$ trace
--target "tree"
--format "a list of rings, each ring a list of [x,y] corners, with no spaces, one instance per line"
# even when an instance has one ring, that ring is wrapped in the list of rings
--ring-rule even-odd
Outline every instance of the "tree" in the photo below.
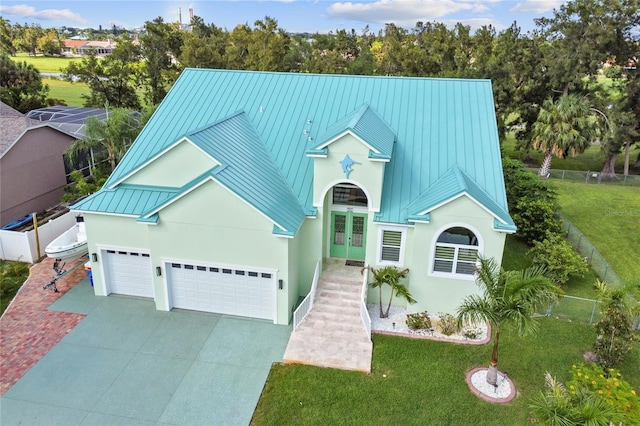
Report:
[[[404,285],[400,284],[400,280],[405,278],[410,270],[406,269],[401,270],[393,266],[386,266],[378,269],[371,267],[367,267],[371,272],[373,276],[373,281],[369,285],[370,287],[379,289],[380,303],[380,318],[387,318],[389,314],[391,304],[395,293],[395,297],[401,297],[411,304],[416,303],[416,301],[412,296]],[[389,301],[386,309],[383,313],[382,302],[382,287],[386,285],[390,286],[390,292]]]
[[[106,156],[112,172],[115,168],[117,163],[124,155],[129,147],[137,136],[141,129],[141,122],[136,115],[125,109],[118,108],[108,111],[108,118],[103,121],[96,117],[91,117],[86,120],[83,139],[76,140],[68,149],[66,153],[70,160],[74,161],[80,153],[85,153],[92,149],[96,152],[106,152]]]
[[[545,268],[538,266],[531,267],[523,271],[505,271],[501,269],[493,258],[480,258],[477,272],[476,281],[482,291],[482,295],[472,295],[465,297],[457,311],[459,327],[480,322],[488,322],[491,326],[493,345],[489,370],[487,377],[487,382],[495,386],[497,382],[497,372],[498,354],[500,333],[505,325],[513,324],[521,336],[537,331],[537,322],[532,317],[538,309],[556,299],[562,291],[552,281],[545,276]]]
[[[549,277],[553,279],[555,283],[561,286],[567,283],[571,276],[583,277],[588,270],[587,264],[583,258],[574,249],[571,245],[564,237],[558,233],[547,232],[544,237],[533,242],[533,246],[529,253],[534,265],[540,265],[546,268]]]
[[[614,367],[622,361],[628,352],[632,350],[632,342],[636,339],[632,327],[632,316],[640,313],[640,303],[632,299],[630,290],[625,287],[612,287],[598,280],[596,284],[596,288],[602,300],[602,318],[596,325],[597,337],[594,347],[594,351],[597,357],[597,362],[602,368],[607,369]]]
[[[102,58],[98,58],[95,52],[90,52],[81,62],[72,62],[63,71],[67,80],[72,81],[76,79],[87,84],[91,91],[89,95],[82,95],[85,99],[85,106],[94,107],[101,107],[107,104],[117,108],[127,108],[139,111],[141,105],[136,92],[139,81],[140,73],[138,63],[140,59],[140,48],[127,38],[121,38],[112,53]]]
[[[266,15],[265,20],[257,20],[254,24],[254,29],[251,34],[248,46],[248,55],[245,62],[247,69],[263,71],[286,71],[285,57],[289,49],[290,40],[288,35],[283,29],[278,27],[278,21]]]
[[[176,29],[174,25],[165,23],[161,17],[157,17],[152,21],[145,22],[145,34],[140,38],[141,44],[141,53],[144,58],[143,66],[147,89],[147,98],[150,104],[156,105],[160,103],[167,93],[167,88],[176,80],[178,71],[173,64],[172,58],[179,58],[183,43],[180,32]]]
[[[585,151],[591,144],[598,134],[589,104],[586,99],[572,95],[561,96],[556,102],[550,97],[544,102],[540,110],[537,121],[533,124],[533,146],[543,152],[545,156],[538,174],[544,177],[548,176],[552,158],[555,156],[564,158],[569,154],[574,156]]]
[[[10,106],[21,112],[25,113],[33,109],[41,108],[45,106],[49,88],[46,84],[43,84],[38,70],[32,65],[22,62],[14,62],[5,54],[0,54],[0,100]]]
[[[46,56],[52,56],[61,54],[64,43],[60,38],[58,32],[54,29],[48,29],[43,31],[43,33],[37,40],[37,48],[39,52]]]
[[[16,51],[13,42],[13,29],[9,21],[4,19],[0,16],[0,54],[15,55]]]
[[[637,0],[573,0],[563,4],[555,10],[552,18],[540,18],[535,20],[541,34],[547,41],[544,51],[545,68],[550,82],[549,89],[554,92],[566,94],[585,91],[585,77],[595,77],[603,62],[614,57],[625,61],[632,52],[628,50],[633,42],[640,17],[640,6]]]

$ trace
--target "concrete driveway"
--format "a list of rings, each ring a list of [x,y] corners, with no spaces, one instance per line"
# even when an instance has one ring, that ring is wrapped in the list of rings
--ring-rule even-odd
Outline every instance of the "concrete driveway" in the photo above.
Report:
[[[84,280],[48,308],[53,310],[85,314],[85,318],[41,359],[0,399],[0,422],[3,426],[16,425],[233,425],[249,425],[272,363],[281,361],[291,330],[291,326],[280,326],[264,321],[187,311],[156,312],[153,301],[117,296],[95,297],[88,282]]]

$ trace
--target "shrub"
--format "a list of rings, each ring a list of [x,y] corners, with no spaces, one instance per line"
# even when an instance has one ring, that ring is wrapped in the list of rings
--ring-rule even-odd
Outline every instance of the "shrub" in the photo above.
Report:
[[[533,173],[525,170],[525,165],[519,161],[503,157],[503,168],[508,206],[515,223],[518,228],[517,235],[522,236],[529,245],[534,241],[542,239],[547,231],[558,234],[561,230],[560,221],[554,216],[557,209],[557,192],[549,181],[540,178]]]
[[[525,239],[528,244],[544,239],[548,233],[557,234],[561,233],[561,223],[555,215],[556,205],[554,202],[547,200],[534,198],[527,196],[519,199],[512,214],[513,219],[518,229],[517,234]]]
[[[589,366],[582,364],[572,366],[571,374],[572,378],[564,385],[553,378],[547,373],[545,381],[547,386],[546,392],[540,394],[534,401],[531,407],[537,420],[544,424],[580,425],[586,424],[601,425],[633,425],[640,424],[640,399],[631,385],[623,379],[620,373],[613,369],[604,370],[596,365]]]
[[[587,265],[582,257],[577,253],[566,239],[561,235],[548,232],[542,240],[533,242],[533,247],[529,252],[533,260],[533,265],[540,265],[546,267],[549,276],[556,284],[561,285],[565,284],[571,276],[575,276],[582,277],[588,270]]]
[[[433,328],[432,327],[431,321],[426,310],[424,312],[408,314],[406,320],[406,325],[412,330],[429,329]]]
[[[596,287],[603,300],[602,307],[602,319],[595,325],[597,337],[594,347],[594,351],[597,357],[597,361],[600,366],[607,369],[619,364],[632,349],[632,343],[637,337],[633,334],[631,316],[632,314],[630,305],[635,302],[628,302],[629,291],[624,287],[611,288],[602,282],[598,281]]]
[[[464,337],[471,340],[476,339],[482,334],[482,330],[480,328],[472,327],[466,327],[463,331],[463,333]]]
[[[447,314],[439,313],[439,319],[438,326],[442,334],[449,336],[455,333],[459,330],[458,325],[457,319],[451,314]]]

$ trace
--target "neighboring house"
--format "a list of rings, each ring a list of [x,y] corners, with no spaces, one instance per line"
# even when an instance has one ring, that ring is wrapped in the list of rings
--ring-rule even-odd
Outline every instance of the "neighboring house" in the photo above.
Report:
[[[96,295],[122,294],[154,298],[158,310],[181,308],[268,319],[286,325],[300,298],[309,292],[317,261],[329,257],[353,259],[375,267],[390,265],[411,269],[406,284],[418,303],[406,306],[409,311],[453,312],[463,297],[479,292],[473,274],[478,254],[501,261],[506,233],[515,233],[515,225],[508,214],[491,84],[489,80],[472,80],[301,74],[191,69],[185,70],[102,189],[71,208],[85,217]]]
[[[113,50],[117,45],[116,41],[110,40],[105,41],[87,41],[83,44],[75,48],[76,54],[82,56],[87,55],[91,51],[95,51],[97,56],[102,56],[106,55],[111,54]]]
[[[88,41],[86,40],[66,39],[62,42],[64,43],[63,48],[63,54],[68,56],[72,56],[78,54],[78,49],[85,45]]]
[[[83,121],[89,115],[104,116],[104,110],[64,107],[50,107],[32,111],[26,116],[5,104],[0,102],[0,185],[0,227],[26,214],[47,209],[59,203],[64,192],[64,187],[68,182],[69,169],[63,154],[75,140],[83,138]],[[82,112],[89,113],[79,120],[75,115],[75,120],[71,116]]]

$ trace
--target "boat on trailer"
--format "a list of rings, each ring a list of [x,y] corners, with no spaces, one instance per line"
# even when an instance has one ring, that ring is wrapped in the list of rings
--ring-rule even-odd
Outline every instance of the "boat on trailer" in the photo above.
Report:
[[[82,217],[78,217],[76,224],[54,240],[45,248],[45,254],[49,257],[61,260],[72,260],[88,254],[88,248],[84,221],[83,223]]]

